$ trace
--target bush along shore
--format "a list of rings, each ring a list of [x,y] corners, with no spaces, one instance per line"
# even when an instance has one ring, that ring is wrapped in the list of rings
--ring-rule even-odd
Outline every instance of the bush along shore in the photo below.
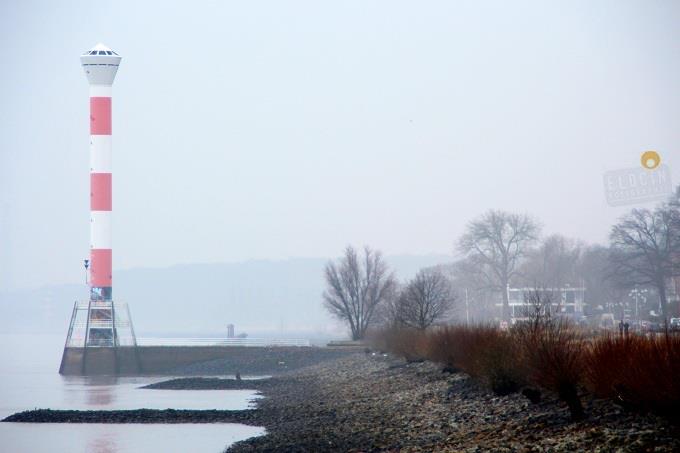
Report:
[[[374,333],[372,337],[374,345],[410,360],[432,360],[455,370],[462,370],[485,385],[499,396],[520,391],[532,401],[539,400],[543,392],[553,392],[568,407],[572,421],[578,421],[586,416],[579,393],[585,391],[597,397],[608,399],[626,409],[643,413],[652,412],[678,422],[680,417],[680,335],[669,334],[652,337],[634,335],[586,337],[569,323],[558,319],[536,318],[505,331],[489,326],[444,326],[422,331],[400,328],[388,328]]]
[[[656,414],[631,412],[607,399],[598,398],[578,388],[584,416],[580,421],[572,421],[569,409],[555,392],[539,388],[540,396],[533,402],[519,391],[496,395],[484,382],[452,367],[421,358],[406,360],[396,354],[358,353],[292,372],[288,375],[255,381],[212,378],[175,379],[152,385],[153,388],[180,389],[213,389],[256,388],[266,397],[257,400],[255,409],[240,411],[99,411],[100,422],[116,422],[124,412],[129,422],[141,422],[137,418],[155,419],[154,423],[167,422],[191,415],[216,422],[236,422],[266,427],[268,434],[236,443],[227,451],[234,452],[265,451],[352,452],[385,451],[418,452],[455,451],[680,451],[680,436],[677,426]],[[80,411],[31,411],[23,414],[23,421],[32,421],[29,414],[44,417],[43,421],[85,421]]]

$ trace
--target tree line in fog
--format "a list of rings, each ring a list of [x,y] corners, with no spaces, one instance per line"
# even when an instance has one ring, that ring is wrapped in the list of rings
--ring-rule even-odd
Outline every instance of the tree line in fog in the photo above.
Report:
[[[530,215],[491,210],[469,222],[463,234],[455,242],[455,252],[461,258],[453,263],[422,269],[409,281],[399,282],[379,251],[368,247],[358,250],[352,246],[347,246],[341,258],[327,263],[324,272],[326,287],[322,297],[324,305],[331,314],[347,323],[353,339],[361,339],[372,324],[389,324],[424,329],[439,322],[509,320],[511,315],[508,288],[585,288],[585,301],[589,314],[613,313],[622,318],[631,290],[645,290],[648,301],[658,308],[657,318],[664,323],[678,311],[677,303],[671,308],[668,297],[676,298],[675,278],[680,276],[680,186],[672,197],[652,209],[634,208],[611,227],[608,244],[590,244],[558,234],[544,235],[539,221]]]

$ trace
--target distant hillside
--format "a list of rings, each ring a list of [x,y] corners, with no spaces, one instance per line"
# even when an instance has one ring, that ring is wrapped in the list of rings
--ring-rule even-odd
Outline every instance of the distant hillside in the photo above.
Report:
[[[338,331],[338,324],[330,318],[321,305],[321,294],[323,290],[323,267],[327,260],[310,258],[275,261],[258,260],[238,263],[194,264],[148,269],[144,268],[119,271],[114,276],[114,295],[116,300],[129,302],[137,334],[206,335],[223,333],[228,322],[235,324],[237,332],[247,332],[253,335],[311,335],[324,336]],[[73,300],[87,298],[87,289],[82,285],[63,285],[0,294],[0,315],[3,321],[0,332],[43,332],[66,333]],[[386,258],[400,279],[410,278],[420,268],[447,262],[452,258],[443,255],[395,256]]]

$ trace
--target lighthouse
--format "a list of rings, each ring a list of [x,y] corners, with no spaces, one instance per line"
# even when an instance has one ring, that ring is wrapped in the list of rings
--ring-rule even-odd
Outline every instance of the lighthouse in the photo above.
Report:
[[[80,59],[89,83],[89,101],[90,157],[90,248],[89,271],[90,299],[94,301],[112,301],[112,140],[112,86],[122,58],[115,52],[99,43],[92,49],[82,55]]]
[[[116,374],[121,372],[121,357],[135,357],[129,353],[131,347],[136,349],[136,339],[127,304],[113,300],[112,250],[112,172],[112,86],[122,58],[116,52],[102,44],[98,44],[81,55],[80,60],[89,84],[89,211],[90,233],[88,258],[85,262],[89,295],[88,300],[75,302],[68,331],[60,372],[66,374]],[[134,367],[136,360],[122,360],[123,368],[130,370],[130,362]]]

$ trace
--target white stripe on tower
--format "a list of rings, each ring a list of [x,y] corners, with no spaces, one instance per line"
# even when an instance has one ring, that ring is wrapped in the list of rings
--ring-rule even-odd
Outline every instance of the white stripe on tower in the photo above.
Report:
[[[90,173],[112,173],[112,144],[111,135],[91,135],[90,142]]]

